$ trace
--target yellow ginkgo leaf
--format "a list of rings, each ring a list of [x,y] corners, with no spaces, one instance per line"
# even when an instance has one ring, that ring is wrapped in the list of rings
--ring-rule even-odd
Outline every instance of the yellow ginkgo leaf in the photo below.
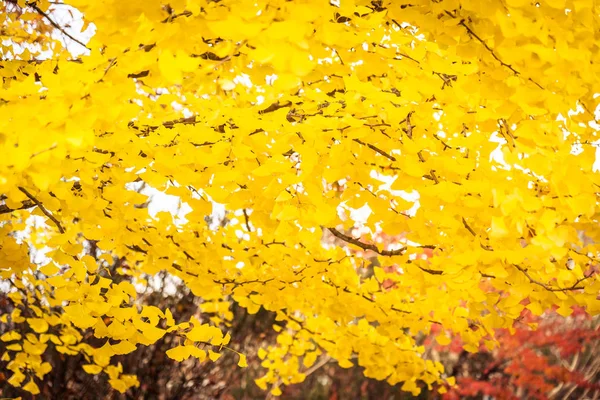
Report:
[[[97,374],[101,372],[102,371],[102,367],[97,365],[89,364],[85,365],[83,365],[83,368],[86,373],[91,374]]]
[[[211,361],[215,361],[217,360],[221,357],[221,353],[218,353],[211,350],[208,350],[208,355]]]
[[[28,383],[23,386],[23,389],[29,392],[33,395],[36,395],[40,393],[40,391],[36,383],[35,383],[32,378]]]
[[[440,345],[445,346],[451,343],[451,339],[448,335],[444,334],[440,334],[436,336],[436,340]]]
[[[240,353],[238,353],[239,357],[238,366],[242,367],[243,368],[248,366],[246,357],[244,354]]]
[[[4,341],[5,342],[17,340],[21,339],[21,335],[18,332],[14,331],[9,331],[0,336],[0,340]]]
[[[194,346],[184,345],[180,346],[178,346],[170,349],[166,351],[166,355],[170,358],[180,362],[190,357]]]
[[[28,318],[27,321],[31,328],[37,333],[43,333],[47,331],[49,327],[49,324],[42,318]]]

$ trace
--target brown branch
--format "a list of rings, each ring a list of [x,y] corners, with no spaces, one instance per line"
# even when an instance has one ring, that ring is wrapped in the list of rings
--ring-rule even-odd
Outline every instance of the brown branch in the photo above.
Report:
[[[509,64],[505,63],[502,59],[499,58],[491,47],[481,38],[466,24],[464,19],[460,19],[462,20],[458,23],[465,28],[469,34],[482,44],[485,48],[492,56],[495,59],[503,66],[511,70],[515,75],[519,76],[522,74]],[[531,78],[527,79],[543,90],[544,88],[538,83]],[[446,11],[446,14],[453,18],[456,18],[448,11]]]
[[[433,74],[436,75],[443,81],[442,90],[447,86],[452,87],[452,82],[457,80],[458,77],[455,75],[451,75],[434,71],[433,70]]]
[[[332,344],[336,344],[333,341],[322,337],[322,334],[314,331],[306,327],[303,323],[305,321],[302,321],[290,315],[285,315],[285,317],[294,322],[300,326],[300,330],[303,330],[315,336],[320,336],[319,339],[323,341],[328,342]],[[317,343],[316,342],[317,346],[318,346],[322,348],[322,346]]]
[[[476,232],[470,227],[464,217],[462,218],[462,222],[464,226],[473,236],[477,236]]]
[[[178,14],[171,14],[165,19],[160,22],[163,23],[169,23],[176,19],[176,18],[183,17],[188,17],[192,15],[193,14],[189,11],[185,11],[184,9],[184,11]]]
[[[364,243],[350,236],[344,234],[340,232],[334,228],[327,228],[331,233],[338,238],[348,243],[353,244],[365,250],[369,250],[382,255],[387,255],[392,256],[397,255],[401,255],[406,248],[399,249],[391,252],[384,250],[379,250],[375,245],[371,244]],[[383,252],[390,253],[388,254],[384,254]]]
[[[595,122],[599,122],[598,121],[595,116],[595,113],[591,111],[585,103],[580,99],[579,102],[582,106],[586,112],[587,112],[591,115]]]
[[[335,49],[333,49],[334,52],[338,57],[340,61],[341,65],[343,65],[344,67],[345,64],[341,56],[337,50]]]
[[[289,107],[291,107],[292,103],[291,101],[284,102],[286,103],[281,104],[278,102],[272,104],[268,107],[262,110],[258,111],[260,115],[276,111],[282,108]]]
[[[131,73],[126,76],[129,78],[133,78],[137,79],[141,78],[146,77],[149,75],[149,70],[145,70],[137,73]]]
[[[352,140],[364,146],[368,147],[379,154],[391,160],[392,161],[396,161],[396,158],[384,151],[371,144],[367,143],[364,142],[359,139],[354,139]]]
[[[249,134],[248,136],[252,136],[259,133],[263,133],[264,131],[265,130],[260,128],[258,129],[257,129],[250,133]]]
[[[10,278],[7,278],[7,279],[11,284],[14,287],[20,292],[23,294],[26,304],[29,298],[29,293],[24,289],[16,285],[14,281]]]
[[[195,124],[200,122],[202,121],[196,121],[196,116],[190,116],[192,117],[182,118],[175,120],[163,122],[162,125],[166,128],[171,129],[177,124],[184,124],[182,125]],[[151,127],[155,129],[159,127],[153,126]]]
[[[111,68],[117,64],[117,59],[118,58],[114,57],[109,60],[109,64],[105,69],[102,77],[96,83],[104,82],[103,81],[104,79]]]
[[[195,273],[186,271],[183,271],[183,268],[177,264],[176,263],[172,263],[172,267],[176,270],[180,272],[197,278],[199,275]]]
[[[469,226],[464,217],[462,217],[462,221],[464,226],[473,236],[477,237],[477,235],[475,231]],[[480,243],[480,247],[485,250],[488,251],[493,251],[493,249],[491,246],[485,245],[482,243]]]
[[[400,23],[396,22],[398,21],[394,19],[391,19],[391,20],[394,24],[395,25],[400,29],[398,30],[403,30],[403,29]]]
[[[590,278],[593,275],[585,276],[577,280],[572,286],[565,288],[557,287],[553,287],[549,285],[539,281],[535,280],[529,273],[527,269],[523,268],[516,264],[512,264],[527,277],[531,283],[535,284],[542,287],[546,290],[552,292],[563,292],[575,290],[581,290],[585,288],[577,285],[586,279]]]
[[[340,232],[334,228],[327,228],[333,235],[342,240],[348,243],[353,244],[365,250],[369,250],[374,252],[383,256],[392,256],[403,255],[408,248],[405,246],[396,250],[380,250],[376,245],[362,242],[350,236],[344,234]],[[434,270],[422,267],[417,265],[418,268],[425,272],[429,274],[435,275],[439,275],[443,274],[443,271]],[[424,246],[418,246],[421,247],[426,247]]]
[[[406,126],[405,132],[409,138],[410,139],[412,139],[413,133],[413,126],[411,123],[411,116],[413,113],[413,111],[409,112],[407,115],[407,117],[400,123],[404,123],[405,121],[407,128]]]
[[[0,214],[5,214],[10,213],[14,211],[26,209],[34,207],[36,205],[33,201],[29,200],[25,200],[27,201],[22,202],[22,204],[19,208],[13,209],[9,208],[6,204],[0,205]]]
[[[255,279],[247,281],[238,282],[232,279],[218,280],[213,280],[214,283],[224,285],[233,285],[233,286],[232,290],[245,285],[257,283],[260,284],[265,285],[270,282],[275,280],[275,278],[270,278],[265,280]],[[286,283],[288,282],[282,281],[279,282]]]
[[[57,148],[57,146],[58,145],[54,144],[50,147],[32,154],[30,157],[30,159],[31,159],[39,155]]]
[[[467,31],[467,32],[484,46],[493,57],[495,59],[503,66],[509,69],[516,75],[520,75],[520,72],[515,69],[510,65],[501,60],[495,53],[493,49],[482,39],[466,24],[464,19],[460,20],[459,25],[463,26]],[[453,18],[455,18],[450,12],[446,11],[446,14]]]
[[[49,21],[52,26],[57,29],[67,37],[88,50],[91,50],[83,43],[77,39],[67,32],[60,26],[45,12],[37,6],[36,2],[32,2],[30,3],[26,3],[27,6],[30,7]]]
[[[328,355],[326,355],[322,357],[320,361],[316,363],[311,367],[304,371],[302,375],[307,376],[313,373],[331,361],[332,358]]]
[[[387,123],[381,122],[383,123],[371,124],[365,124],[363,125],[372,128],[384,126],[387,127],[391,127],[391,125]],[[359,118],[362,119],[364,118]]]
[[[149,251],[145,250],[138,245],[126,245],[127,248],[133,251],[144,254],[148,254],[148,252]]]
[[[214,142],[210,142],[206,141],[202,143],[189,142],[195,147],[198,147],[211,146],[219,142],[219,141]]]
[[[420,61],[417,60],[407,55],[408,54],[400,53],[399,52],[396,54],[402,57],[412,61],[418,64],[420,64]],[[391,60],[403,60],[400,58],[394,58]]]
[[[430,170],[430,175],[436,184],[439,184],[439,180],[436,175],[434,170]]]
[[[378,304],[376,300],[364,294],[350,290],[347,286],[343,288],[330,280],[324,280],[323,283],[343,292],[357,296],[371,303],[376,304],[379,309],[387,316],[387,312],[384,309],[382,305]],[[398,313],[413,315],[413,312],[400,309],[394,306],[390,306],[390,310]],[[441,325],[442,323],[438,321],[434,320],[427,320],[428,322]],[[419,317],[420,320],[424,320],[424,317]]]
[[[444,147],[444,150],[449,149],[453,149],[453,147],[448,145],[448,144],[441,139],[437,134],[434,134],[433,136],[434,138],[442,143]]]
[[[55,217],[44,207],[42,203],[29,192],[24,188],[19,186],[18,189],[23,193],[37,206],[38,206],[41,211],[53,222],[54,222],[58,229],[61,234],[65,233],[65,231],[60,222],[56,217]]]
[[[243,213],[245,220],[245,225],[248,231],[248,232],[252,232],[252,230],[250,226],[249,216],[247,210],[248,209],[243,209]]]

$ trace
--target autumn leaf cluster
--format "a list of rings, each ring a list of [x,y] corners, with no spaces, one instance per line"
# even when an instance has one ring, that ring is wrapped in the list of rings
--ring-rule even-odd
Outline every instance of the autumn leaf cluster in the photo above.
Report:
[[[326,355],[345,367],[359,364],[367,377],[384,380],[416,395],[425,386],[444,392],[452,383],[440,362],[428,358],[417,338],[435,327],[440,345],[459,335],[466,352],[496,346],[495,329],[511,329],[525,307],[536,316],[552,308],[565,317],[577,305],[593,315],[600,313],[598,263],[599,175],[595,172],[600,54],[599,7],[594,0],[300,0],[67,1],[96,32],[86,44],[53,21],[58,6],[47,1],[3,0],[1,17],[0,74],[0,273],[15,309],[0,318],[10,383],[33,393],[52,367],[43,357],[49,347],[67,355],[84,355],[86,373],[107,375],[113,387],[124,392],[139,381],[111,359],[172,334],[180,340],[166,355],[174,359],[216,360],[222,352],[234,352],[228,333],[234,303],[254,314],[261,308],[276,315],[277,342],[259,352],[265,372],[255,383],[277,395],[283,385],[301,382],[313,364]],[[200,317],[177,322],[170,311],[139,302],[139,293],[152,285],[152,276],[165,272],[184,283],[200,300]],[[178,206],[173,212],[148,213],[154,192],[175,196]],[[381,232],[403,237],[392,245],[378,241]],[[225,206],[227,223],[213,223],[219,205]],[[95,347],[83,340],[89,334],[103,342]],[[364,255],[379,257],[377,263],[365,264]],[[74,57],[65,44],[85,52]],[[247,365],[241,349],[238,365]]]

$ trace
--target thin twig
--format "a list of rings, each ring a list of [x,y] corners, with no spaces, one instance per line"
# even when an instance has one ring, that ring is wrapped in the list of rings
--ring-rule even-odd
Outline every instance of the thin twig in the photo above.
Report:
[[[520,72],[510,65],[506,63],[497,56],[492,48],[482,39],[465,23],[463,18],[459,23],[459,25],[463,26],[471,36],[481,43],[492,56],[495,59],[503,66],[509,69],[516,75],[520,75]],[[447,12],[447,14],[452,15]]]
[[[343,288],[335,283],[329,279],[328,281],[324,279],[323,283],[342,291],[346,293],[354,295],[359,297],[371,303],[376,304],[379,309],[387,316],[387,313],[381,304],[377,304],[376,300],[364,294],[353,291],[346,287]],[[399,313],[403,314],[414,315],[414,313],[410,311],[400,309],[392,305],[389,310]],[[430,323],[442,325],[440,321],[430,319],[425,320]],[[423,320],[426,318],[422,317],[418,317],[419,320]]]
[[[365,250],[369,250],[374,252],[383,256],[392,256],[403,255],[408,248],[405,246],[396,250],[381,250],[373,244],[364,243],[350,236],[344,234],[340,232],[334,228],[327,228],[333,235],[342,240],[348,243],[353,244]],[[429,269],[420,266],[416,266],[424,272],[434,275],[439,275],[443,274],[443,271]],[[421,247],[432,248],[428,244],[427,246],[417,246]]]
[[[327,228],[331,233],[338,238],[348,243],[353,244],[365,250],[369,250],[384,256],[392,256],[401,255],[406,251],[406,247],[396,250],[382,250],[378,249],[375,245],[362,242],[350,236],[344,234],[334,228]]]
[[[326,356],[322,357],[320,361],[309,368],[305,371],[303,372],[304,376],[307,376],[313,373],[325,365],[332,359],[329,355],[324,355]]]
[[[26,5],[30,7],[49,21],[52,26],[57,29],[67,37],[88,50],[91,50],[82,42],[77,39],[67,32],[52,19],[48,14],[38,7],[36,3],[34,2],[32,3],[26,3]]]
[[[462,218],[462,222],[464,226],[473,236],[477,236],[476,232],[470,227],[464,217]]]
[[[252,230],[250,226],[249,216],[247,210],[248,209],[243,209],[243,213],[245,220],[245,225],[248,231],[248,232],[252,232]]]
[[[402,57],[412,61],[418,64],[420,64],[420,61],[417,60],[407,55],[408,54],[398,52],[396,54]],[[396,58],[391,59],[394,60],[401,60],[403,59]]]
[[[0,205],[0,214],[5,214],[10,213],[14,211],[31,208],[37,205],[33,202],[29,200],[26,201],[22,202],[22,204],[19,208],[13,209],[9,208],[6,204]]]
[[[103,81],[106,76],[108,72],[113,66],[117,64],[117,59],[118,58],[114,57],[109,60],[109,64],[105,69],[102,77],[95,83],[99,83]]]
[[[413,111],[410,111],[407,115],[403,122],[405,122],[407,127],[406,126],[405,132],[409,138],[410,139],[412,139],[413,133],[413,126],[411,123],[411,116],[413,113]]]
[[[392,161],[396,161],[396,158],[384,151],[371,144],[367,143],[364,142],[359,139],[354,139],[352,140],[364,146],[368,147],[379,154],[391,160]]]
[[[333,50],[334,52],[338,57],[340,61],[341,65],[345,65],[345,64],[341,56],[337,50],[335,49]]]
[[[516,264],[512,264],[527,277],[531,283],[535,284],[542,287],[547,290],[553,292],[562,292],[576,290],[581,290],[585,288],[577,285],[586,279],[590,278],[593,275],[585,276],[577,280],[572,286],[565,288],[556,287],[552,287],[549,285],[538,281],[533,278],[529,273],[527,269],[523,268]]]
[[[65,231],[60,222],[56,217],[55,217],[44,207],[42,203],[29,192],[24,188],[19,186],[18,189],[27,196],[30,200],[34,202],[45,215],[53,222],[54,222],[58,229],[61,234],[65,233]]]
[[[503,66],[507,68],[512,71],[516,75],[520,77],[521,73],[509,64],[508,64],[498,57],[492,48],[480,37],[466,24],[464,19],[460,19],[459,25],[463,26],[471,36],[481,43],[485,48],[492,56],[495,59]],[[531,78],[527,79],[533,83],[541,89],[544,90],[542,86]],[[446,14],[453,18],[457,18],[448,11],[446,11]]]
[[[31,158],[33,158],[39,155],[57,148],[57,144],[53,144],[52,146],[48,148],[37,152],[32,154],[30,157]]]
[[[435,183],[438,184],[439,184],[439,180],[436,175],[434,170],[430,170],[430,175]]]
[[[462,222],[464,226],[473,236],[477,237],[477,235],[475,231],[470,227],[464,217],[462,218]],[[480,247],[485,250],[488,251],[493,251],[493,249],[491,246],[480,243]]]

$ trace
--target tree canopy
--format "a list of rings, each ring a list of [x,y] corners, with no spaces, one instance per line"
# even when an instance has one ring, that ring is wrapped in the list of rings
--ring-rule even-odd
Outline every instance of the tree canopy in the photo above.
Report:
[[[66,0],[96,32],[87,43],[54,20],[62,4],[40,1],[4,0],[0,2],[0,77],[0,273],[14,309],[0,318],[11,384],[38,394],[38,384],[52,367],[43,357],[50,347],[68,356],[84,354],[88,374],[107,374],[114,389],[124,392],[139,382],[113,359],[170,335],[179,339],[166,356],[181,361],[191,356],[208,362],[233,349],[228,331],[233,303],[255,314],[261,308],[276,315],[277,342],[259,351],[265,372],[255,383],[277,395],[283,386],[303,381],[307,370],[325,353],[344,367],[360,364],[366,376],[396,384],[415,395],[426,385],[442,392],[453,383],[438,360],[427,358],[420,337],[434,329],[441,345],[457,335],[468,353],[496,346],[495,328],[512,328],[525,307],[536,316],[551,309],[568,316],[577,305],[593,316],[600,312],[598,175],[595,171],[600,74],[600,5],[591,0],[185,0],[107,1]],[[139,302],[139,293],[154,288],[151,277],[166,272],[200,299],[199,316],[175,321],[170,311]],[[148,213],[153,201],[150,189],[177,197],[176,210]],[[97,347],[83,340],[91,335],[99,339]],[[246,365],[245,352],[240,349],[239,366]]]

